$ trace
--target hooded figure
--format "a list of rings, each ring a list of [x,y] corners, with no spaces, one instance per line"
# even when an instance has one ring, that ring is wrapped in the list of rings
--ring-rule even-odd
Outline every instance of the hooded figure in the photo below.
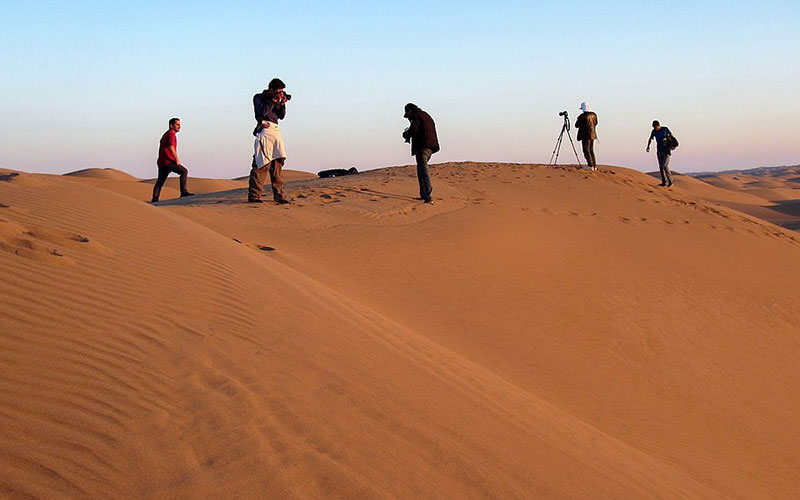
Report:
[[[578,117],[574,126],[578,129],[577,136],[577,140],[582,141],[583,153],[588,165],[592,170],[596,170],[596,159],[594,154],[593,143],[597,138],[595,129],[598,123],[597,116],[592,110],[587,102],[582,102],[580,108],[582,112]]]
[[[426,203],[432,203],[432,186],[428,171],[428,162],[432,154],[440,150],[434,122],[430,115],[411,102],[404,107],[404,117],[410,121],[410,126],[403,132],[402,136],[406,142],[411,142],[411,154],[416,157],[418,179],[420,191],[420,198]]]

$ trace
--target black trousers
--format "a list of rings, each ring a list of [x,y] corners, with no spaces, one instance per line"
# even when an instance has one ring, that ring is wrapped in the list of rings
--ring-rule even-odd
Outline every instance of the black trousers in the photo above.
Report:
[[[583,139],[582,142],[583,153],[587,163],[590,168],[596,168],[596,160],[593,147],[594,139]]]
[[[187,193],[187,185],[188,171],[184,166],[177,164],[171,164],[158,167],[158,176],[153,189],[153,194],[152,201],[158,201],[159,199],[161,190],[170,172],[171,173],[175,173],[180,175],[180,190],[181,194]]]

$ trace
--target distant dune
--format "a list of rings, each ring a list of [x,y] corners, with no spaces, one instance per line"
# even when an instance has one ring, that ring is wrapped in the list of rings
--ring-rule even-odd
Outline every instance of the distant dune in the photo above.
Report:
[[[709,185],[722,189],[705,198],[766,220],[789,229],[800,230],[800,166],[789,166],[787,167],[763,167],[739,171],[728,171],[717,173],[706,173],[688,174]]]
[[[140,179],[121,171],[109,168],[102,169],[91,168],[63,174],[71,180],[101,188],[143,201],[149,201],[152,197],[152,189],[156,179]],[[191,177],[191,171],[188,183],[189,190],[197,194],[247,188],[249,176],[234,179],[211,179]],[[179,177],[172,173],[162,189],[160,200],[166,200],[179,197]],[[285,177],[287,181],[302,179],[316,178],[316,175],[305,172],[285,170]]]
[[[284,169],[283,173],[285,180],[290,181],[306,179],[313,179],[317,178],[317,175],[312,173],[307,172],[288,169]],[[244,175],[246,176],[240,176],[232,180],[241,181],[249,181],[249,175]]]
[[[125,172],[111,168],[88,168],[67,173],[62,175],[69,176],[118,181],[130,181],[137,180],[135,177]]]
[[[292,205],[246,204],[246,180],[189,180],[198,196],[180,199],[174,190],[157,207],[143,202],[152,186],[136,179],[38,175],[0,170],[0,315],[0,498],[486,498],[663,499],[793,498],[800,489],[800,433],[796,432],[800,405],[800,240],[796,233],[725,205],[757,206],[763,198],[681,175],[672,189],[659,188],[651,176],[623,168],[602,166],[597,173],[537,165],[461,162],[432,166],[435,205],[418,202],[414,166],[386,168],[334,179],[303,178],[288,183]]]

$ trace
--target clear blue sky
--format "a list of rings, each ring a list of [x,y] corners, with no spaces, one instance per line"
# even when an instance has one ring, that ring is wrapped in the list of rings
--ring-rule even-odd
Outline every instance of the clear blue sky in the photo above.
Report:
[[[285,81],[293,98],[282,126],[288,149],[287,168],[310,171],[355,165],[361,169],[411,163],[408,147],[399,136],[408,122],[402,118],[402,106],[410,100],[430,112],[437,122],[442,150],[432,162],[455,160],[547,162],[560,128],[559,110],[566,109],[574,121],[580,101],[588,101],[599,115],[597,161],[653,171],[656,158],[643,152],[653,119],[660,119],[682,142],[671,164],[679,171],[713,170],[800,163],[800,142],[795,131],[800,112],[800,1],[688,2],[475,2],[471,1],[337,2],[118,2],[114,1],[0,2],[0,167],[39,172],[61,173],[88,167],[114,167],[141,177],[154,177],[157,143],[171,116],[182,118],[178,152],[193,176],[234,177],[247,174],[252,156],[252,96],[276,75]]]

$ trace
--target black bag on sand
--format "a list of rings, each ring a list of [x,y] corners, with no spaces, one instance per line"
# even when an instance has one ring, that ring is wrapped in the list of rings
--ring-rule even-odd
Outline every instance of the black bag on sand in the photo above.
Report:
[[[326,178],[342,176],[347,175],[354,175],[359,173],[355,167],[352,167],[348,169],[334,169],[326,170],[318,172],[318,176],[321,178]]]

